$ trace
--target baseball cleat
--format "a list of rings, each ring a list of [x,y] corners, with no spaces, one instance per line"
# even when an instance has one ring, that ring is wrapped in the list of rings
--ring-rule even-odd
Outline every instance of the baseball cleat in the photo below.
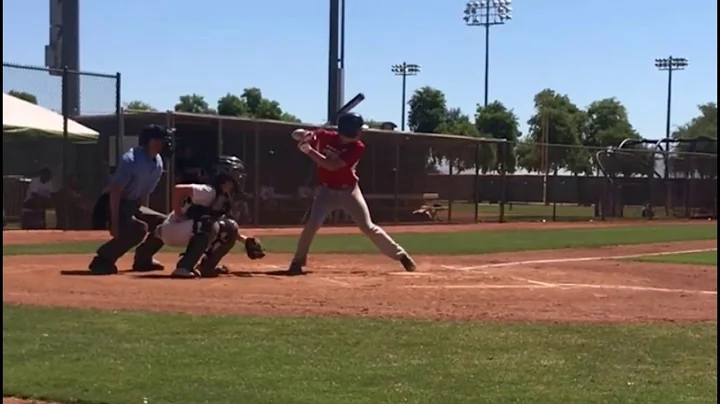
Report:
[[[196,277],[197,276],[195,272],[194,271],[183,268],[177,268],[170,274],[171,278],[186,279],[191,279]]]
[[[408,255],[406,254],[402,256],[400,260],[404,268],[407,272],[412,272],[416,270],[416,265],[412,258]]]
[[[304,274],[303,269],[301,264],[297,262],[292,262],[289,267],[287,271],[287,274],[291,276],[299,275],[303,275]]]
[[[115,264],[100,256],[95,256],[89,265],[88,268],[93,274],[98,275],[110,275],[117,274],[118,270]]]
[[[132,270],[137,272],[141,272],[164,271],[164,266],[158,261],[153,259],[149,262],[143,263],[145,262],[139,262],[137,261],[133,263]]]

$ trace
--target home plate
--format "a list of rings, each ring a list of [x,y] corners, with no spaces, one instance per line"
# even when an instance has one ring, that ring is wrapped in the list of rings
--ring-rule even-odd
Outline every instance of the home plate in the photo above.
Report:
[[[431,273],[415,272],[407,272],[403,271],[405,272],[391,272],[387,275],[404,276],[418,277],[423,276],[433,276],[435,275]]]

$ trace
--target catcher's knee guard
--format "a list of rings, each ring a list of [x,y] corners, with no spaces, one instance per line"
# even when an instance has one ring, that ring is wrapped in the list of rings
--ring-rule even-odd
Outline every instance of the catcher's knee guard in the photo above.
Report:
[[[214,239],[210,244],[208,248],[205,252],[205,256],[198,268],[201,276],[206,277],[217,276],[217,268],[222,258],[230,252],[236,243],[239,226],[233,219],[227,218],[223,218],[217,222],[218,227],[218,231]]]
[[[192,271],[207,249],[211,241],[219,231],[219,227],[218,219],[210,217],[201,217],[194,222],[193,227],[193,233],[186,248],[185,252],[181,254],[181,257],[177,264],[177,268],[182,268]]]

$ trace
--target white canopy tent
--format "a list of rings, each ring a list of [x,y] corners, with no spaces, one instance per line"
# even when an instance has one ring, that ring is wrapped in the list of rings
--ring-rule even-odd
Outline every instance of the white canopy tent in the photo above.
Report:
[[[8,94],[3,93],[3,138],[16,135],[21,136],[28,133],[38,132],[53,136],[63,136],[63,116],[53,111],[12,96]],[[98,132],[68,118],[67,127],[68,135],[76,140],[96,140],[99,135]]]

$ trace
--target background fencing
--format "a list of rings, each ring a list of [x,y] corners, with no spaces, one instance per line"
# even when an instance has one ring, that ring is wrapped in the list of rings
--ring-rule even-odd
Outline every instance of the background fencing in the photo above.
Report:
[[[628,149],[532,144],[513,144],[495,140],[371,130],[363,136],[368,149],[357,168],[361,186],[374,219],[379,223],[465,223],[540,220],[554,221],[630,219],[697,218],[716,217],[717,162],[716,145],[702,148],[706,153],[686,152],[687,148],[676,147],[665,153],[645,147]],[[217,154],[234,154],[245,160],[249,175],[246,187],[251,225],[260,226],[299,226],[307,219],[316,181],[314,164],[297,150],[289,135],[299,124],[238,118],[168,112],[121,112],[110,115],[80,115],[76,120],[102,133],[95,149],[87,149],[74,156],[75,162],[85,161],[106,178],[111,154],[118,140],[110,137],[117,133],[131,134],[121,139],[127,148],[142,126],[153,123],[175,127],[178,150],[190,149],[198,165],[208,165]],[[151,207],[161,211],[168,211],[175,170],[173,159],[169,159],[166,174],[151,200]],[[81,180],[82,193],[92,198],[98,195],[102,187]],[[350,225],[352,219],[336,211],[326,224]],[[82,228],[85,224],[80,217],[67,228]],[[664,178],[664,162],[667,158],[669,176]]]
[[[65,122],[60,133],[20,130],[11,133],[4,127],[3,142],[3,209],[9,227],[20,227],[20,222],[24,217],[25,227],[72,229],[81,229],[89,226],[88,208],[104,186],[107,178],[107,152],[101,148],[98,141],[75,136],[67,131],[67,121],[83,114],[103,114],[112,116],[116,125],[111,134],[120,133],[121,118],[120,73],[112,75],[3,63],[3,93],[12,95],[60,114]],[[48,204],[41,209],[31,209],[23,208],[28,186],[32,178],[37,177],[42,167],[50,170],[55,193]],[[71,88],[72,84],[79,82],[79,88]],[[106,136],[111,133],[100,133]]]

